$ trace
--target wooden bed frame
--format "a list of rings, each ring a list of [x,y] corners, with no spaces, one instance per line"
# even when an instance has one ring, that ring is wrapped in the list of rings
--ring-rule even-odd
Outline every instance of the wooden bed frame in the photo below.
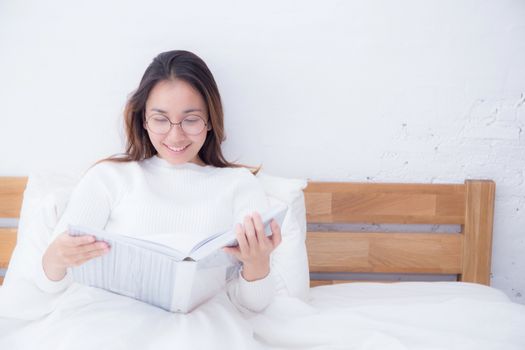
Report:
[[[351,223],[368,224],[444,224],[461,225],[460,233],[364,232],[308,232],[306,241],[308,253],[310,272],[315,275],[326,273],[355,273],[456,275],[458,281],[472,282],[490,285],[490,275],[495,184],[492,180],[466,180],[464,184],[401,184],[330,182],[310,182],[305,190],[305,197],[308,223],[331,224]],[[18,218],[27,177],[0,177],[0,218]],[[16,241],[16,228],[0,228],[0,271],[6,271]],[[348,280],[319,278],[311,280],[311,286],[347,282]],[[0,284],[4,278],[0,276]]]

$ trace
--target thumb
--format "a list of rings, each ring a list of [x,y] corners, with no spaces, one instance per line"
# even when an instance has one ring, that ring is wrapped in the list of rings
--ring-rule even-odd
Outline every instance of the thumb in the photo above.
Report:
[[[238,259],[240,260],[240,252],[238,247],[223,247],[222,250],[226,253],[232,255]]]

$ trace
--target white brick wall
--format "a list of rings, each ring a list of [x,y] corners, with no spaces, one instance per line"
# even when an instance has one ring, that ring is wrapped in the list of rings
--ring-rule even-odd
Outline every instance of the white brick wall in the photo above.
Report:
[[[265,169],[278,175],[304,177],[319,180],[422,182],[461,182],[466,178],[490,178],[497,182],[492,283],[516,301],[525,304],[525,135],[525,1],[409,1],[286,1],[244,2],[232,0],[177,3],[155,0],[143,5],[121,1],[92,1],[82,6],[63,0],[41,2],[7,0],[0,3],[0,103],[2,110],[0,133],[0,175],[24,175],[35,169],[81,169],[94,160],[119,150],[121,144],[120,113],[128,93],[135,88],[143,71],[156,53],[177,48],[193,50],[207,61],[220,86],[225,105],[228,140],[224,145],[228,157],[249,163],[263,163]]]

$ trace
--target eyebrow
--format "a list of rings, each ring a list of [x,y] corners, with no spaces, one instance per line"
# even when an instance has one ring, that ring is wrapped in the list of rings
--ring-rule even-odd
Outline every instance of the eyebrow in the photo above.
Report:
[[[191,109],[184,110],[183,113],[188,113],[197,111],[202,112],[202,110],[198,108],[189,108]],[[150,111],[159,112],[159,113],[168,114],[168,112],[161,109],[155,108],[151,108]]]

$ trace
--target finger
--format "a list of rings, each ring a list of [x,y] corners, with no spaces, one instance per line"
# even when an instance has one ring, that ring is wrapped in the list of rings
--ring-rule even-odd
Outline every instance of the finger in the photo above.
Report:
[[[224,247],[222,248],[224,252],[231,255],[235,257],[236,259],[241,260],[241,253],[239,247]]]
[[[106,254],[106,253],[110,250],[106,248],[104,249],[100,249],[82,254],[78,255],[74,261],[73,266],[78,266],[88,261],[97,257],[99,257]]]
[[[109,251],[109,246],[100,244],[97,241],[97,243],[68,249],[64,251],[63,256],[67,261],[75,263],[77,260],[82,259],[89,254],[94,252],[98,252]],[[102,243],[104,242],[99,242]]]
[[[90,235],[74,236],[72,236],[67,233],[65,234],[64,240],[66,244],[72,247],[76,247],[81,245],[88,244],[95,242],[95,237]]]
[[[248,252],[249,250],[249,246],[247,240],[246,241],[245,231],[244,227],[239,223],[237,223],[235,228],[237,241],[238,241],[239,248],[241,253],[244,252]]]
[[[282,235],[280,226],[272,219],[271,223],[272,233],[272,237],[271,239],[273,243],[274,248],[275,248],[281,243],[282,239]]]
[[[98,250],[105,249],[109,248],[109,246],[106,242],[100,241],[99,241],[92,243],[79,246],[73,248],[69,251],[69,255],[78,255],[87,253]]]
[[[248,244],[250,249],[258,247],[258,243],[255,230],[251,216],[247,215],[244,220],[245,232],[245,234],[247,238]]]
[[[256,212],[255,211],[252,215],[253,222],[256,233],[257,241],[258,239],[259,244],[266,244],[268,239],[265,232],[264,226],[262,222],[261,216]]]

